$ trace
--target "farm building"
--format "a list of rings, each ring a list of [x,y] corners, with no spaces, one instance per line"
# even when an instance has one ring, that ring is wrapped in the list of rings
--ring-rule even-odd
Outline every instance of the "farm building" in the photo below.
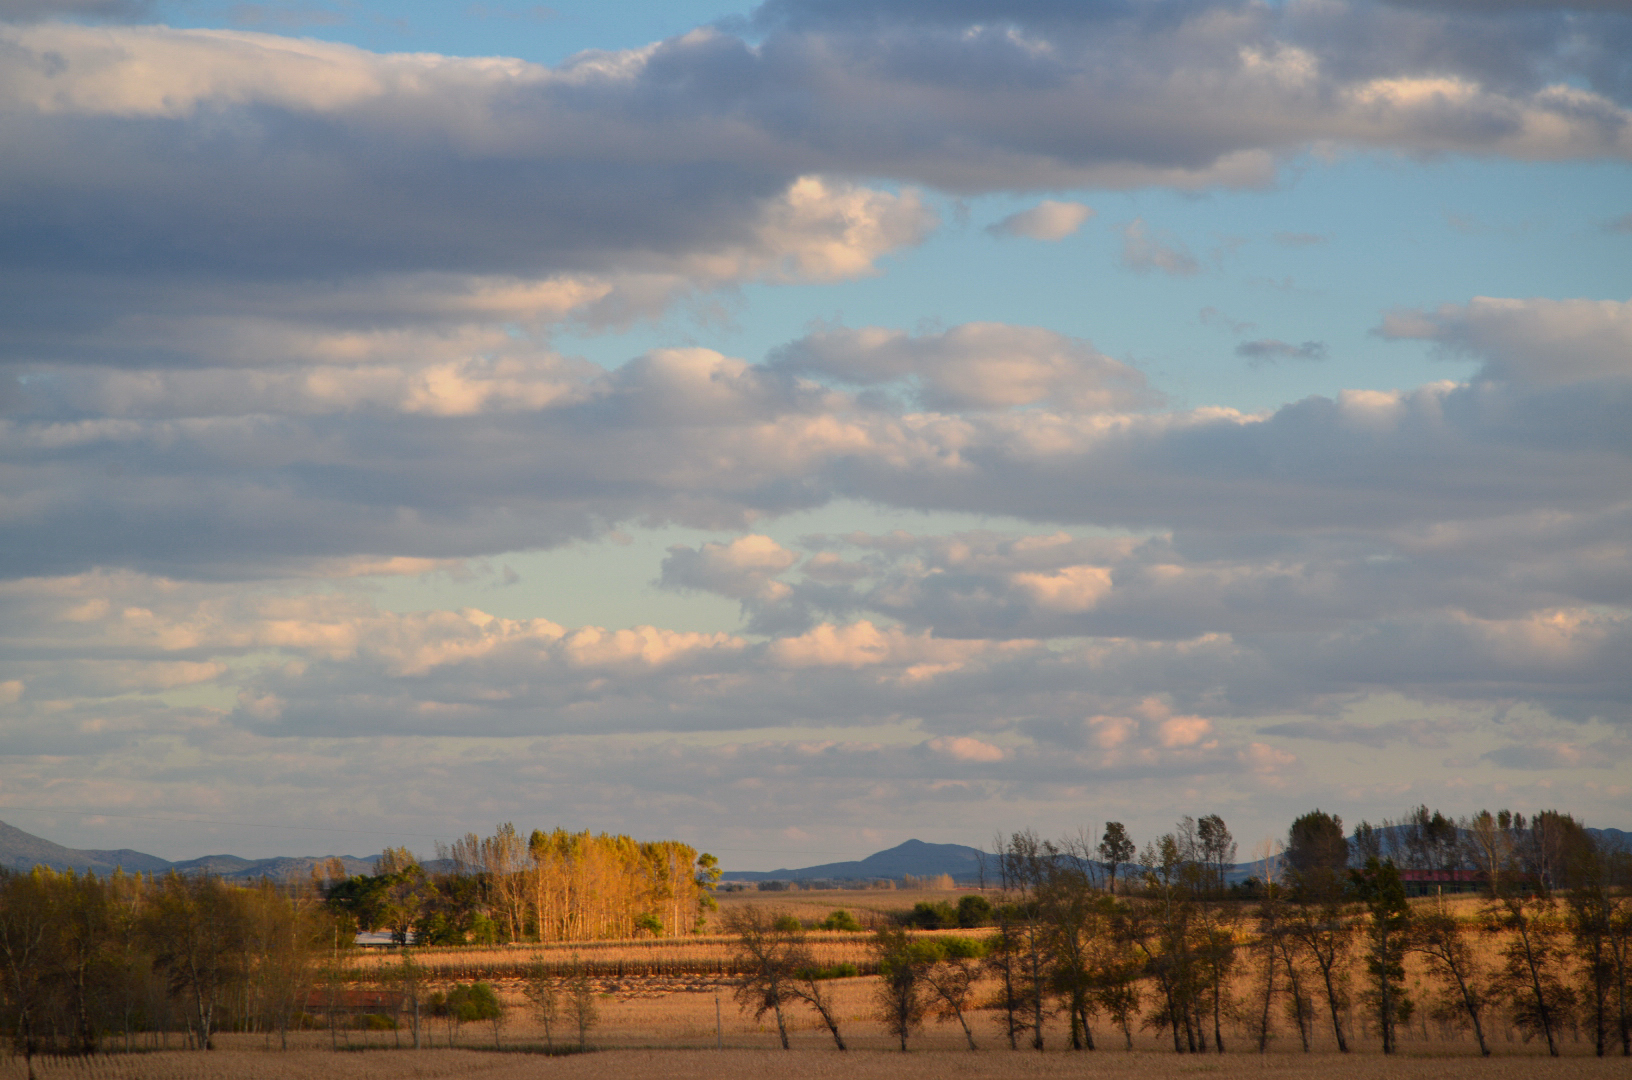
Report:
[[[312,1016],[324,1016],[332,1012],[337,1015],[354,1016],[380,1015],[394,1017],[410,1010],[410,1001],[403,993],[392,991],[345,989],[314,989],[307,992],[301,1000],[299,1010]]]
[[[1482,871],[1460,870],[1424,870],[1402,869],[1399,874],[1408,896],[1442,895],[1469,893],[1484,891],[1488,888],[1488,876]]]

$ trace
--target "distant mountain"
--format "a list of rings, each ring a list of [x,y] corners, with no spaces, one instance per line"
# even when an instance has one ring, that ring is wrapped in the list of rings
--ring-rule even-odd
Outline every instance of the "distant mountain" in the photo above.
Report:
[[[1584,830],[1596,839],[1602,848],[1609,850],[1623,850],[1632,851],[1632,833],[1617,829],[1609,828],[1593,828],[1589,827]]]
[[[228,879],[246,880],[267,877],[275,879],[309,875],[313,867],[326,862],[329,857],[286,857],[252,860],[230,855],[214,855],[175,863],[127,848],[113,851],[71,849],[25,832],[0,821],[0,867],[24,871],[40,865],[56,870],[70,870],[107,875],[118,869],[131,873],[163,873],[173,870],[184,874],[205,873]],[[339,856],[349,875],[373,873],[374,858]]]
[[[956,844],[933,844],[913,839],[887,850],[876,853],[858,861],[832,863],[796,869],[780,869],[768,872],[728,871],[721,876],[723,881],[753,882],[770,880],[793,881],[827,880],[848,881],[899,879],[907,875],[926,878],[946,873],[959,882],[974,882],[980,879],[980,861],[983,855],[980,849]]]
[[[112,851],[70,849],[27,833],[0,821],[0,866],[26,871],[39,864],[58,870],[92,871],[101,874],[111,873],[116,867],[123,867],[130,872],[163,872],[169,869],[170,863],[157,857],[127,849]]]

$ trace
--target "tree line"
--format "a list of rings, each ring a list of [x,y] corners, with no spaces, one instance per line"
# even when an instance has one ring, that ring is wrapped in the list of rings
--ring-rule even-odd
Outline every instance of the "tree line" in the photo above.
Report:
[[[222,1028],[280,1033],[286,1039],[328,958],[352,947],[351,922],[326,907],[314,890],[284,888],[267,881],[239,887],[208,876],[141,877],[117,873],[104,878],[37,867],[30,873],[0,872],[0,1017],[16,1051],[28,1059],[30,1076],[39,1053],[94,1053],[112,1038],[131,1050],[137,1037],[152,1035],[151,1044],[168,1046],[171,1033],[179,1033],[183,1044],[209,1050]]]
[[[534,831],[526,841],[508,824],[488,838],[470,834],[440,851],[436,870],[428,871],[403,848],[386,850],[370,875],[347,876],[336,859],[304,881],[233,884],[211,876],[83,875],[40,867],[26,873],[0,870],[0,1026],[30,1067],[36,1054],[91,1054],[113,1041],[127,1049],[171,1042],[208,1050],[221,1030],[258,1032],[286,1043],[289,1029],[326,1024],[338,1039],[349,984],[344,969],[358,930],[387,929],[402,943],[453,944],[622,937],[692,931],[712,901],[718,861],[676,841],[638,842],[624,835]],[[415,1044],[421,1003],[437,1017],[490,1019],[491,1007],[478,991],[467,988],[456,998],[424,991],[410,961],[405,985],[393,987],[413,999]]]
[[[1346,1054],[1361,1028],[1380,1038],[1384,1054],[1396,1052],[1401,1025],[1427,1018],[1470,1035],[1486,1056],[1494,1024],[1503,1023],[1557,1055],[1565,1031],[1585,1031],[1600,1057],[1615,1048],[1632,1057],[1632,995],[1628,995],[1632,937],[1632,855],[1603,846],[1567,814],[1479,814],[1463,830],[1420,808],[1398,822],[1358,826],[1352,844],[1338,817],[1317,810],[1299,817],[1261,863],[1263,876],[1243,883],[1226,881],[1237,847],[1220,817],[1187,818],[1138,853],[1122,825],[1111,822],[1097,841],[1086,834],[1051,842],[1026,831],[997,839],[988,869],[1001,889],[999,903],[968,895],[958,905],[923,903],[902,919],[874,926],[876,1015],[904,1049],[927,1017],[959,1024],[971,1050],[978,1046],[970,1015],[981,1009],[996,1017],[999,1044],[1043,1050],[1046,1021],[1064,1019],[1071,1049],[1093,1050],[1109,1031],[1130,1049],[1136,1026],[1159,1033],[1179,1053],[1223,1053],[1244,1029],[1247,1049],[1263,1052],[1284,1026],[1307,1052],[1323,1028]],[[746,906],[730,912],[726,925],[738,938],[738,1003],[759,1018],[773,1014],[785,1048],[787,1009],[809,1007],[843,1050],[845,1045],[805,934],[798,921]],[[1461,868],[1474,861],[1488,870],[1475,917],[1460,917],[1431,902],[1411,905],[1396,855],[1408,868]],[[1419,959],[1431,988],[1424,1000],[1414,1000],[1406,985],[1406,958]],[[992,927],[979,937],[914,934],[912,926]]]
[[[1420,807],[1398,821],[1359,825],[1349,837],[1338,817],[1317,810],[1298,817],[1248,882],[1232,881],[1236,845],[1222,817],[1187,818],[1139,851],[1121,824],[1055,841],[1025,831],[996,839],[986,867],[994,892],[919,908],[871,927],[877,1012],[902,1049],[929,1016],[959,1025],[971,1050],[987,1038],[973,1016],[996,1016],[999,1045],[1044,1049],[1046,1023],[1063,1018],[1070,1047],[1086,1050],[1154,1030],[1180,1054],[1246,1048],[1264,1050],[1275,1037],[1296,1037],[1306,1051],[1324,1030],[1345,1053],[1363,1028],[1393,1053],[1402,1027],[1425,1017],[1469,1035],[1486,1054],[1493,1031],[1512,1030],[1557,1052],[1565,1036],[1584,1031],[1598,1053],[1632,1054],[1628,977],[1632,931],[1632,855],[1601,844],[1566,813],[1482,813],[1456,823]],[[0,872],[0,1025],[32,1067],[33,1056],[171,1044],[209,1049],[219,1031],[257,1032],[286,1045],[289,1029],[326,1025],[337,1046],[353,991],[344,965],[358,927],[386,927],[404,943],[577,940],[699,930],[719,873],[716,861],[684,845],[557,830],[527,837],[504,825],[490,837],[469,835],[444,849],[429,870],[400,849],[385,851],[370,875],[346,876],[335,867],[306,881],[236,885],[209,877]],[[831,984],[858,974],[852,965],[818,966],[800,921],[745,904],[729,913],[724,928],[736,938],[737,1001],[761,1018],[774,1014],[785,1044],[787,1010],[811,1009],[842,1050],[845,1042]],[[406,951],[377,981],[412,1006],[413,1045],[419,1046],[421,1013],[450,1024],[491,1020],[496,1041],[504,1010],[490,989],[436,985]],[[568,1022],[582,1045],[595,1016],[587,971],[565,977],[537,958],[525,981],[545,1023]],[[1407,873],[1475,867],[1483,894],[1472,917],[1407,899]],[[1420,1001],[1405,980],[1408,957],[1429,977]],[[858,932],[858,921],[837,911],[819,929]],[[920,934],[920,927],[967,927],[965,936]]]
[[[387,849],[376,863],[375,873],[337,880],[325,890],[330,904],[352,915],[362,930],[388,930],[399,944],[440,945],[565,941],[688,933],[698,928],[714,904],[713,891],[720,872],[716,858],[677,841],[642,842],[621,834],[535,830],[526,838],[510,824],[503,824],[488,838],[471,833],[437,850],[437,871],[430,872],[404,848]]]

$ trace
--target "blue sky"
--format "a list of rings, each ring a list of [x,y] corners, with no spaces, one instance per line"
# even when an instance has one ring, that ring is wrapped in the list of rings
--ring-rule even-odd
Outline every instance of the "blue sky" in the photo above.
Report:
[[[1620,8],[1208,3],[960,5],[782,0],[764,6],[17,2],[0,5],[0,125],[12,150],[0,167],[0,544],[0,816],[75,846],[254,855],[431,841],[507,821],[679,836],[744,869],[865,854],[908,837],[979,844],[997,828],[1061,833],[1122,819],[1142,842],[1183,814],[1222,813],[1246,850],[1313,805],[1373,821],[1425,801],[1451,812],[1553,806],[1622,828],[1632,813],[1632,687],[1622,668],[1632,637],[1632,195],[1632,16]]]

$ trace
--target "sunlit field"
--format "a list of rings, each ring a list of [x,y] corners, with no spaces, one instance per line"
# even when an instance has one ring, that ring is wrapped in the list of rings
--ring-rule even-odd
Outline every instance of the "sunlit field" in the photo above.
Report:
[[[1273,1077],[1484,1078],[1630,1076],[1632,1066],[1618,1055],[1596,1060],[1586,1031],[1564,1028],[1559,1061],[1547,1058],[1545,1044],[1523,1036],[1498,1009],[1486,1016],[1493,1057],[1480,1059],[1473,1037],[1453,1022],[1433,1019],[1436,985],[1415,955],[1408,960],[1408,991],[1419,1006],[1400,1031],[1400,1054],[1386,1059],[1357,1007],[1344,1016],[1354,1053],[1339,1055],[1328,1023],[1317,1013],[1310,1052],[1303,1051],[1293,1022],[1277,1008],[1276,1031],[1263,1055],[1243,1023],[1225,1020],[1223,1054],[1175,1055],[1168,1031],[1136,1027],[1129,1035],[1102,1018],[1093,1029],[1095,1051],[1071,1051],[1065,1018],[1055,1015],[1045,1026],[1045,1051],[1008,1047],[996,1009],[978,1009],[969,1016],[980,1050],[970,1053],[959,1025],[927,1017],[904,1056],[876,1014],[869,933],[809,931],[807,941],[821,964],[855,963],[865,974],[829,982],[848,1051],[841,1054],[813,1012],[796,1004],[788,1008],[791,1053],[780,1049],[773,1016],[758,1020],[738,1007],[729,970],[735,939],[719,933],[633,940],[413,951],[434,990],[479,977],[492,982],[506,1010],[499,1025],[423,1017],[418,1052],[406,1021],[397,1029],[291,1031],[286,1050],[278,1034],[219,1034],[214,1052],[187,1050],[184,1035],[138,1035],[128,1047],[115,1036],[96,1059],[36,1059],[39,1077],[173,1078],[404,1078],[542,1076],[687,1078],[714,1073],[760,1077],[1039,1077],[1094,1075],[1135,1078],[1193,1075]],[[722,895],[723,908],[755,904],[813,924],[841,907],[864,925],[925,899],[942,900],[958,893],[859,890],[782,893],[749,891]],[[564,1015],[545,1030],[527,999],[523,977],[536,956],[556,971],[581,971],[593,989],[597,1019],[583,1037]],[[381,951],[352,958],[349,979],[356,985],[387,985],[398,955]],[[1415,901],[1471,920],[1481,905],[1475,896]],[[1243,956],[1232,987],[1239,1001],[1249,996],[1253,961]],[[0,1080],[27,1076],[21,1059],[0,1060]],[[1494,960],[1495,938],[1474,937],[1487,965]],[[996,984],[980,986],[976,998],[991,998]],[[984,930],[938,932],[979,936]]]
[[[733,938],[717,931],[724,915],[737,906],[753,905],[792,915],[807,923],[817,923],[836,910],[847,910],[862,926],[889,919],[923,900],[945,901],[976,890],[898,890],[864,889],[781,892],[742,891],[719,894],[720,911],[712,913],[703,934],[607,941],[528,943],[490,948],[434,948],[413,950],[416,962],[424,966],[432,977],[452,981],[519,979],[536,957],[557,974],[579,969],[597,978],[679,978],[725,974],[733,951]],[[809,940],[817,962],[828,965],[848,962],[868,971],[870,934],[815,931]],[[395,953],[383,951],[360,955],[351,962],[354,976],[367,979],[380,969],[399,962]],[[944,931],[969,934],[981,931]]]

